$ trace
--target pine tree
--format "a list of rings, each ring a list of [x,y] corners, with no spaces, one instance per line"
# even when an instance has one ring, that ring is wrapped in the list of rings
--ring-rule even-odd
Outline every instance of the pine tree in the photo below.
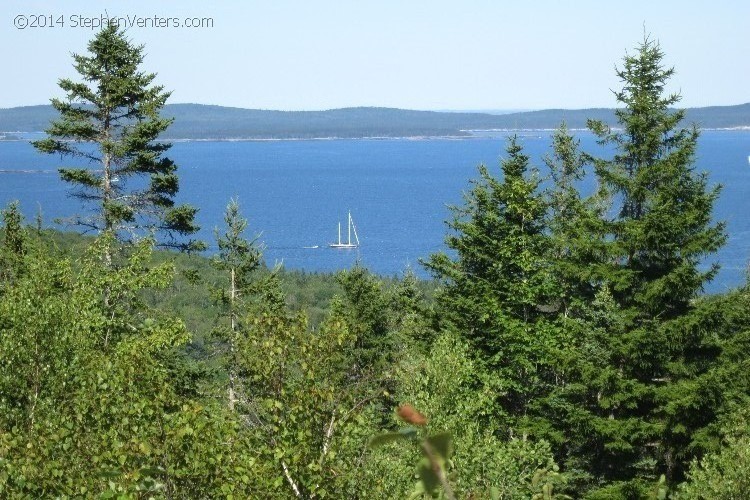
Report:
[[[170,94],[162,86],[152,85],[156,75],[140,71],[139,67],[143,61],[144,46],[133,45],[115,25],[107,25],[88,44],[89,55],[74,54],[74,66],[83,81],[60,79],[59,86],[67,95],[65,100],[55,98],[50,101],[60,115],[47,130],[48,137],[33,143],[40,152],[68,157],[82,163],[79,168],[60,168],[61,178],[75,187],[73,195],[82,201],[94,205],[92,215],[76,215],[71,222],[88,230],[99,232],[111,232],[124,239],[132,238],[164,230],[169,236],[164,245],[190,250],[202,249],[203,245],[195,240],[179,241],[176,236],[189,236],[200,228],[193,222],[197,209],[186,205],[175,205],[174,198],[179,189],[175,163],[163,154],[172,146],[156,139],[174,121],[159,114]]]
[[[389,291],[389,308],[392,312],[391,317],[391,328],[399,338],[399,342],[405,346],[410,346],[421,352],[429,352],[434,340],[434,332],[430,325],[430,320],[432,313],[419,280],[410,268],[402,278]]]
[[[380,279],[373,275],[365,268],[358,264],[351,269],[337,273],[336,280],[343,290],[342,297],[331,305],[332,312],[345,319],[347,328],[355,339],[355,348],[351,351],[352,378],[361,381],[363,380],[381,382],[394,355],[394,347],[389,326],[388,301]]]
[[[2,232],[2,239],[0,243],[0,296],[4,291],[4,289],[12,284],[19,274],[23,272],[23,264],[28,244],[26,232],[23,226],[23,218],[19,208],[19,203],[16,201],[10,203],[6,209],[0,211],[0,215],[3,223]]]
[[[668,406],[678,404],[679,394],[674,391],[674,381],[689,370],[683,361],[699,353],[685,351],[700,346],[701,341],[684,344],[679,323],[696,313],[693,302],[705,283],[716,274],[717,265],[701,270],[702,261],[725,242],[724,224],[712,222],[712,208],[719,189],[708,189],[706,175],[695,172],[693,165],[698,135],[697,128],[679,128],[686,113],[672,108],[681,98],[678,94],[665,95],[665,87],[675,70],[662,66],[663,54],[658,44],[646,37],[635,54],[625,56],[623,68],[616,72],[624,86],[615,95],[622,108],[615,110],[619,128],[613,130],[594,120],[588,124],[603,144],[615,148],[613,158],[593,160],[601,191],[608,195],[613,206],[602,212],[601,226],[593,233],[599,242],[598,255],[592,255],[587,279],[598,291],[594,301],[584,301],[583,314],[568,323],[567,331],[575,331],[565,362],[567,382],[559,385],[547,402],[548,410],[555,404],[570,454],[566,460],[568,467],[586,469],[596,484],[622,480],[621,486],[613,485],[611,491],[635,490],[665,473],[669,481],[675,478],[674,438],[667,425],[682,425],[670,420]],[[690,323],[701,321],[697,316],[685,322]]]
[[[216,229],[216,236],[219,252],[213,262],[216,268],[229,272],[229,287],[225,294],[225,302],[229,305],[231,329],[235,330],[237,326],[237,314],[238,303],[241,297],[250,291],[251,274],[262,265],[262,250],[257,243],[257,237],[251,240],[247,240],[244,235],[249,222],[241,215],[239,203],[236,199],[231,199],[226,209],[224,219],[227,228],[222,236]]]
[[[538,324],[552,308],[547,300],[554,295],[554,285],[546,258],[545,218],[547,206],[538,188],[540,181],[537,175],[527,178],[528,160],[514,136],[508,141],[507,158],[502,161],[503,181],[492,176],[485,166],[479,166],[480,179],[472,182],[472,190],[465,195],[465,206],[453,208],[453,218],[448,224],[453,233],[446,238],[446,245],[457,253],[454,259],[443,253],[434,254],[424,265],[442,282],[443,288],[438,298],[442,315],[447,325],[466,338],[486,376],[484,383],[489,384],[499,397],[500,412],[512,415],[522,415],[533,392],[538,390],[538,359],[543,356],[540,347],[545,341]]]
[[[589,156],[580,150],[580,141],[571,134],[564,122],[552,135],[552,152],[543,159],[549,170],[552,184],[545,192],[549,210],[550,260],[559,288],[560,313],[566,316],[573,314],[582,303],[592,301],[597,291],[596,272],[600,263],[604,260],[604,239],[602,218],[607,200],[606,193],[599,190],[587,197],[582,197],[578,186],[586,174],[585,168],[590,160]]]
[[[712,223],[712,209],[720,188],[707,189],[707,174],[695,172],[693,164],[699,131],[695,128],[678,128],[685,117],[685,111],[671,109],[681,99],[679,94],[664,95],[666,84],[675,71],[662,65],[664,54],[657,43],[646,37],[635,54],[625,56],[623,68],[616,72],[624,86],[622,90],[615,93],[617,100],[624,107],[615,111],[620,130],[612,130],[600,122],[590,120],[589,125],[602,144],[615,146],[617,152],[611,160],[596,160],[596,171],[600,181],[619,201],[619,213],[610,223],[611,242],[609,250],[611,267],[603,278],[613,284],[614,297],[623,305],[637,307],[645,318],[666,318],[678,316],[686,310],[690,302],[714,276],[719,267],[715,264],[705,271],[699,267],[702,260],[720,248],[726,239],[723,223]]]
[[[245,239],[244,234],[247,228],[248,222],[241,214],[239,204],[236,199],[231,199],[226,209],[224,219],[226,226],[225,234],[221,235],[217,228],[216,235],[219,252],[213,262],[216,268],[227,272],[229,285],[227,289],[222,288],[220,294],[220,300],[225,307],[229,318],[229,329],[223,337],[227,341],[230,352],[230,358],[228,370],[229,379],[228,396],[228,405],[230,410],[234,411],[238,396],[237,391],[237,376],[235,367],[236,343],[236,336],[240,334],[238,320],[241,308],[242,298],[251,292],[251,274],[261,266],[262,252],[256,243],[257,239],[249,240]]]

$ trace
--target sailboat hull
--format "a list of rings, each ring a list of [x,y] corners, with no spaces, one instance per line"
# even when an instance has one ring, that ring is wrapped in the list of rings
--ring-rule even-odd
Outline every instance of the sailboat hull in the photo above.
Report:
[[[329,246],[330,248],[349,249],[353,249],[358,247],[358,245],[354,244],[348,244],[344,243],[340,244],[336,243],[330,243]]]

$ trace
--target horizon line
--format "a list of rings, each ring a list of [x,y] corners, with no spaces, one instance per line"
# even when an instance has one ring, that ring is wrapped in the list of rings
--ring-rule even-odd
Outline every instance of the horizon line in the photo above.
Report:
[[[386,106],[366,105],[346,106],[330,108],[308,109],[285,109],[245,107],[230,105],[202,103],[196,102],[175,102],[166,104],[165,106],[187,105],[206,106],[255,111],[265,111],[291,113],[298,112],[321,112],[354,109],[382,109],[442,113],[475,113],[500,115],[526,113],[555,110],[568,111],[581,111],[599,109],[617,109],[617,107],[609,106],[597,106],[568,108],[564,107],[530,108],[439,108],[432,109]],[[676,107],[672,109],[696,109],[730,107],[749,105],[750,101],[740,103],[698,106]],[[32,107],[51,106],[50,102],[41,104],[28,104],[12,106],[0,106],[0,110],[7,110]]]

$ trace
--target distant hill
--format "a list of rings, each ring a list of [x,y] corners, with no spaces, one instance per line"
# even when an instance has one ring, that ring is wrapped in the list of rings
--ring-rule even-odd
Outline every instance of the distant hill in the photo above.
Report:
[[[169,139],[270,139],[340,137],[344,138],[377,137],[462,136],[470,135],[466,130],[507,129],[555,129],[563,120],[572,128],[585,128],[587,119],[599,119],[611,124],[615,123],[613,110],[601,108],[573,110],[555,109],[509,113],[500,115],[487,113],[418,111],[389,108],[365,107],[336,109],[323,111],[275,111],[192,104],[171,104],[166,106],[164,115],[175,117],[175,122],[163,136]],[[750,103],[740,105],[688,108],[686,121],[707,128],[750,127]],[[40,105],[0,109],[0,132],[34,132],[44,130],[57,113],[50,105]]]

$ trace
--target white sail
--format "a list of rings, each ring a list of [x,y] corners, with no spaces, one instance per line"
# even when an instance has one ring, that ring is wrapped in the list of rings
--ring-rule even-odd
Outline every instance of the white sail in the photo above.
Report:
[[[334,248],[349,249],[358,247],[360,243],[354,222],[350,212],[348,213],[347,232],[347,240],[345,244],[341,240],[341,224],[339,221],[338,228],[338,243],[330,243],[328,247]],[[354,234],[355,242],[351,241],[352,231]]]

